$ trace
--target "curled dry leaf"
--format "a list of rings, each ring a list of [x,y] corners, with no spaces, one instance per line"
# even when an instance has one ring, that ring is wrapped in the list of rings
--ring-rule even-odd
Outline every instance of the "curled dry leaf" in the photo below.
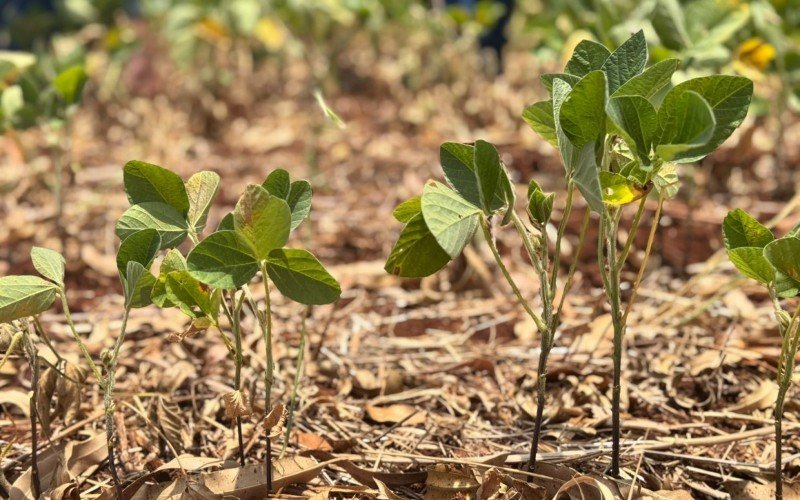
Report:
[[[46,449],[39,457],[39,465],[40,483],[44,492],[56,489],[65,484],[79,484],[79,478],[93,473],[108,456],[105,434],[98,434],[84,441],[72,441]],[[9,499],[14,500],[20,500],[33,498],[31,483],[32,477],[30,467],[12,484]],[[64,492],[73,491],[69,488],[62,488]]]
[[[368,404],[365,409],[368,416],[371,420],[380,423],[390,423],[394,424],[399,423],[410,426],[422,424],[427,420],[427,412],[406,404],[396,404],[384,407],[371,405]]]
[[[264,426],[270,438],[273,438],[281,435],[287,418],[287,412],[284,405],[279,403],[275,405],[271,411],[267,415],[264,420]]]
[[[477,498],[477,492],[480,485],[469,468],[443,464],[437,464],[428,468],[428,475],[426,481],[426,487],[425,500],[442,500],[455,498],[459,498],[467,500]]]
[[[226,394],[222,397],[222,402],[227,418],[247,417],[251,415],[251,411],[248,398],[246,394],[239,390],[235,390]]]
[[[181,342],[187,338],[193,337],[199,333],[204,331],[211,327],[213,323],[210,318],[203,317],[193,319],[191,323],[181,332],[172,332],[168,335],[167,340],[168,342],[175,343]]]
[[[54,395],[59,374],[53,367],[49,367],[40,375],[37,386],[36,410],[40,420],[43,433],[49,436],[51,432],[51,422],[56,416],[51,404]]]
[[[81,397],[81,389],[86,379],[87,374],[86,370],[79,366],[68,362],[66,362],[63,369],[63,375],[59,377],[56,386],[57,401],[56,402],[56,413],[63,418],[64,421],[69,421],[77,416],[80,409]]]

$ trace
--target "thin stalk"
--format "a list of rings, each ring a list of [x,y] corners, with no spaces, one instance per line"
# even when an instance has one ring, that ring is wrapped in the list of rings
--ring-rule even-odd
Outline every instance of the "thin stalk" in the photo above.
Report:
[[[601,225],[603,229],[606,249],[606,264],[608,270],[604,270],[607,296],[610,302],[613,330],[613,374],[612,397],[612,454],[609,472],[611,477],[619,478],[620,462],[620,413],[621,391],[621,365],[625,325],[622,320],[620,292],[621,269],[617,264],[617,251],[616,236],[619,224],[619,209],[615,214],[604,213],[603,218],[607,220]]]
[[[53,354],[56,358],[58,363],[65,360],[58,352],[53,345],[50,339],[45,333],[38,316],[33,318],[34,329],[38,336],[42,339]],[[0,367],[2,367],[1,363]]]
[[[263,260],[260,264],[265,295],[265,306],[263,315],[262,328],[265,346],[266,368],[264,379],[265,383],[265,414],[269,414],[272,409],[271,394],[274,378],[274,364],[272,348],[272,320],[269,279],[266,267],[266,263]],[[272,447],[269,430],[266,434],[266,452],[265,457],[267,498],[271,494],[272,488]]]
[[[497,264],[512,289],[520,304],[536,325],[540,332],[546,330],[546,325],[542,319],[534,312],[523,296],[518,286],[514,281],[502,260],[491,233],[488,223],[485,218],[481,217],[480,222],[484,235]]]
[[[623,324],[626,324],[628,316],[634,302],[637,297],[639,288],[643,279],[655,240],[655,235],[658,228],[664,200],[663,190],[659,195],[657,207],[653,219],[645,249],[643,260],[632,288],[632,292],[627,304],[622,320]]]
[[[547,360],[553,344],[554,337],[553,295],[548,275],[549,265],[548,242],[546,230],[542,228],[539,244],[539,253],[537,254],[527,229],[517,215],[513,213],[512,217],[515,227],[522,238],[525,246],[539,274],[540,288],[540,294],[543,306],[545,329],[539,328],[541,337],[540,348],[540,354],[537,369],[537,408],[534,420],[534,428],[531,439],[531,444],[528,465],[530,472],[535,469],[543,419],[543,412],[546,401],[545,397],[547,377]],[[559,248],[560,240],[557,245]]]
[[[2,369],[5,364],[11,356],[14,351],[19,343],[23,340],[24,334],[22,331],[17,331],[12,337],[8,347],[0,360],[0,369]]]
[[[626,261],[636,235],[638,231],[638,227],[643,214],[647,196],[642,196],[630,228],[626,242],[620,254],[619,259],[616,265],[622,267]]]
[[[287,426],[282,450],[280,454],[280,459],[284,455],[288,445],[293,424],[295,408],[299,384],[303,373],[303,365],[305,349],[307,337],[307,319],[311,311],[310,305],[303,315],[301,321],[300,340],[298,348],[298,354],[296,364],[296,372],[294,377],[287,421]]]
[[[38,412],[37,407],[39,376],[40,376],[38,358],[38,354],[29,334],[30,333],[23,333],[24,339],[24,347],[32,370],[31,391],[31,396],[29,402],[31,433],[31,486],[34,498],[39,498],[41,494],[40,474],[38,460],[38,441],[37,428]]]
[[[584,246],[591,215],[591,211],[587,208],[582,221],[575,253],[569,268],[567,276],[565,280],[561,295],[554,317],[554,325],[557,326],[560,324],[560,320],[567,293],[571,288],[573,278],[579,261],[580,255]]]
[[[99,383],[103,383],[103,377],[100,370],[93,360],[85,344],[79,335],[72,319],[68,303],[66,297],[66,292],[64,287],[60,287],[59,294],[61,298],[62,306],[66,321],[74,338],[78,345],[81,352],[93,374],[94,374]]]
[[[561,258],[561,243],[563,239],[565,231],[569,221],[573,204],[574,189],[574,181],[570,178],[567,188],[567,196],[564,211],[558,229],[553,260],[554,263],[550,279],[550,290],[555,292],[556,288],[558,272],[560,268]]]
[[[243,355],[241,325],[241,312],[244,300],[244,294],[242,294],[237,302],[234,292],[232,299],[234,303],[234,309],[231,318],[231,327],[234,338],[234,361],[235,365],[234,388],[237,392],[241,390],[241,376],[243,361]],[[243,437],[242,421],[241,416],[237,416],[236,419],[239,454],[240,463],[242,467],[245,465],[245,455]]]
[[[778,363],[778,377],[779,388],[774,413],[775,437],[775,473],[776,489],[775,498],[779,500],[783,499],[783,488],[782,473],[783,469],[782,452],[782,422],[785,398],[791,383],[791,379],[794,368],[794,360],[800,340],[800,325],[797,321],[800,317],[800,305],[794,313],[788,326],[783,333],[782,347]]]
[[[118,475],[116,467],[115,450],[115,427],[114,423],[115,403],[114,397],[116,368],[119,355],[126,334],[127,324],[131,307],[127,304],[124,310],[120,332],[117,338],[111,354],[107,362],[106,371],[106,378],[102,386],[104,393],[105,424],[106,432],[108,455],[108,467],[113,480],[117,498],[122,500],[123,496],[121,482]]]

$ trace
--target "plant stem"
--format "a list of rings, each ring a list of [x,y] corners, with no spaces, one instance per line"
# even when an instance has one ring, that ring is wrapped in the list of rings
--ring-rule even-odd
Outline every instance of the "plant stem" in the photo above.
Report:
[[[115,451],[115,444],[116,438],[114,421],[115,407],[114,393],[115,387],[115,376],[119,354],[126,334],[127,324],[131,307],[127,304],[124,310],[120,332],[117,338],[112,352],[107,362],[105,382],[101,384],[104,392],[105,423],[108,453],[108,466],[113,480],[117,498],[121,500],[123,496],[121,484],[116,468]]]
[[[543,411],[546,401],[545,395],[547,376],[547,361],[553,342],[554,321],[552,300],[553,295],[548,276],[549,259],[547,235],[546,230],[542,227],[539,244],[540,253],[537,255],[536,251],[527,229],[517,214],[513,212],[512,220],[539,274],[540,288],[540,294],[543,305],[544,316],[543,323],[545,328],[538,327],[541,337],[539,359],[537,369],[537,408],[534,420],[534,428],[531,439],[531,444],[528,465],[528,470],[532,472],[535,468],[543,420]],[[494,246],[490,235],[485,232],[490,246]],[[498,257],[499,253],[495,255],[502,270],[502,263]],[[511,284],[510,276],[506,276]],[[516,285],[512,284],[512,288]]]
[[[617,266],[617,251],[616,236],[619,224],[619,209],[614,213],[605,212],[602,216],[605,222],[601,224],[602,234],[601,239],[605,238],[605,262],[600,271],[605,274],[606,294],[610,301],[613,330],[613,372],[612,395],[612,454],[609,475],[615,478],[619,477],[620,463],[620,411],[621,389],[621,367],[623,344],[623,339],[625,328],[621,313],[620,280],[621,266]],[[602,260],[602,254],[598,257]]]
[[[38,354],[28,332],[23,332],[24,340],[24,347],[28,358],[32,373],[31,388],[31,396],[29,401],[29,405],[31,432],[31,487],[34,498],[39,498],[41,495],[40,473],[38,463],[38,446],[37,423],[38,417],[37,402],[38,396],[39,374]]]
[[[778,371],[777,376],[779,387],[774,413],[775,437],[775,479],[776,489],[775,498],[779,500],[783,498],[782,472],[783,468],[782,457],[782,425],[785,397],[791,385],[791,380],[794,369],[794,361],[800,339],[800,304],[792,316],[789,324],[785,329],[781,328],[782,336],[782,347],[778,362]],[[779,305],[775,298],[775,306],[780,309]]]
[[[570,177],[567,189],[567,196],[563,213],[558,228],[553,261],[554,263],[550,279],[550,289],[553,293],[556,289],[558,271],[560,270],[561,254],[561,244],[571,213],[573,203],[574,189],[574,183]],[[543,232],[546,237],[546,231]]]
[[[307,319],[311,312],[311,306],[308,306],[301,319],[300,341],[298,348],[298,354],[296,364],[296,372],[294,377],[287,421],[287,425],[284,442],[280,457],[282,457],[287,449],[293,424],[295,408],[299,384],[303,373],[303,365],[307,334]]]
[[[481,217],[480,222],[484,235],[497,264],[512,289],[520,304],[536,325],[540,332],[546,330],[546,325],[542,319],[534,312],[527,301],[526,301],[517,285],[514,281],[502,260],[491,233],[488,223],[485,218]]]
[[[264,380],[265,380],[265,414],[268,415],[272,409],[271,398],[272,387],[274,380],[274,363],[272,349],[272,322],[269,280],[265,262],[263,260],[260,264],[265,295],[265,302],[264,317],[262,323],[262,328],[265,346],[266,368]],[[272,447],[269,430],[267,430],[266,437],[266,452],[265,456],[267,497],[270,496],[272,489]]]
[[[66,292],[64,287],[60,287],[59,294],[61,298],[62,306],[66,321],[74,338],[77,343],[82,354],[91,370],[97,379],[99,383],[103,384],[103,377],[100,370],[93,360],[85,344],[78,333],[72,319],[68,303],[66,297]]]
[[[655,235],[658,228],[664,200],[663,190],[659,195],[657,207],[653,217],[653,220],[648,237],[642,262],[638,271],[636,279],[633,285],[631,294],[626,307],[622,320],[623,324],[627,324],[627,319],[634,302],[637,297],[639,288],[643,279],[655,240]],[[620,268],[624,265],[624,261],[620,263]]]
[[[579,233],[579,237],[575,252],[563,286],[562,293],[554,317],[554,325],[558,326],[560,324],[560,320],[567,293],[571,288],[573,278],[585,243],[585,239],[587,232],[591,216],[591,211],[587,208],[584,215]]]
[[[234,291],[232,299],[234,303],[234,309],[231,318],[231,327],[234,338],[235,345],[234,354],[235,371],[234,380],[234,388],[237,392],[241,390],[241,375],[243,362],[241,324],[241,312],[244,300],[244,292],[237,301]],[[240,464],[243,468],[245,464],[245,455],[243,438],[242,421],[241,416],[237,416],[236,419],[238,442]]]

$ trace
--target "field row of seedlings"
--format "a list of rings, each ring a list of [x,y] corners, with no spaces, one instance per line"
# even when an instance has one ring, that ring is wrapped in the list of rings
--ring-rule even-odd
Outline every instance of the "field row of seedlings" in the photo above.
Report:
[[[592,17],[555,1],[547,17],[536,2],[516,8],[508,28],[527,52],[477,56],[478,35],[504,14],[493,7],[428,16],[422,5],[292,6],[290,2],[142,2],[144,21],[108,16],[80,30],[78,49],[50,56],[11,53],[0,56],[0,119],[5,135],[0,274],[0,495],[13,499],[34,498],[795,498],[800,459],[793,386],[800,333],[800,242],[793,212],[800,201],[752,203],[757,193],[785,196],[793,179],[790,108],[796,103],[794,15],[776,2],[611,2]],[[734,175],[718,180],[727,157]],[[579,31],[573,40],[560,33],[566,25]],[[720,202],[714,195],[726,189],[737,192]],[[766,129],[777,136],[759,146]],[[441,171],[430,177],[437,153]]]

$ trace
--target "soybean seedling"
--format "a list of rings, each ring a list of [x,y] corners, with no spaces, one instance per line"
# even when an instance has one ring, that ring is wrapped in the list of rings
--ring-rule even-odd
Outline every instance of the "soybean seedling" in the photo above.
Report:
[[[541,336],[541,348],[537,372],[537,409],[531,444],[529,468],[534,469],[543,418],[547,373],[547,359],[552,348],[564,301],[575,271],[577,258],[562,283],[561,298],[556,302],[562,242],[572,205],[572,190],[568,192],[565,209],[555,240],[555,252],[552,259],[549,252],[550,236],[546,229],[551,219],[555,193],[545,193],[535,181],[530,181],[527,197],[527,217],[531,227],[514,211],[515,191],[495,146],[480,140],[473,145],[444,142],[440,150],[440,160],[448,185],[433,181],[427,182],[422,195],[403,202],[394,211],[395,218],[406,225],[386,262],[385,271],[403,277],[424,277],[435,273],[460,254],[479,227],[498,266],[520,305],[535,324]],[[501,225],[511,224],[520,236],[540,284],[541,310],[536,313],[509,272],[497,247],[492,231],[492,219],[501,217]],[[581,229],[578,247],[582,246],[589,219],[587,210]]]
[[[612,453],[609,474],[618,478],[620,467],[620,407],[623,340],[631,307],[635,300],[652,247],[663,202],[678,191],[676,165],[698,161],[718,148],[742,122],[747,113],[753,90],[752,82],[745,77],[716,75],[690,79],[672,87],[672,74],[680,67],[677,59],[664,60],[645,69],[648,53],[643,32],[639,31],[612,52],[602,45],[585,39],[578,44],[563,73],[542,75],[541,79],[550,92],[551,98],[528,107],[523,116],[531,127],[560,151],[568,186],[580,191],[591,210],[599,214],[598,263],[606,295],[610,303],[613,330]],[[658,199],[641,266],[624,309],[622,304],[621,273],[634,242],[648,196],[654,190]],[[638,201],[638,206],[621,249],[619,244],[623,207]]]
[[[54,377],[64,377],[71,374],[76,379],[65,383],[73,382],[82,383],[84,377],[81,370],[66,363],[53,348],[41,327],[38,317],[52,306],[57,297],[61,298],[64,316],[83,356],[99,383],[103,384],[103,377],[73,323],[67,301],[64,281],[65,273],[65,259],[55,251],[35,246],[30,253],[34,267],[41,276],[29,275],[17,275],[0,277],[0,323],[16,323],[19,327],[10,340],[10,345],[0,364],[4,364],[8,354],[14,350],[15,346],[21,344],[30,363],[33,376],[30,404],[32,447],[32,491],[37,499],[42,492],[39,478],[38,461],[37,423],[41,423],[47,433],[50,419],[49,410],[49,396],[39,393],[40,358],[34,341],[31,337],[28,323],[32,323],[36,333],[53,351],[64,371],[48,371]],[[64,402],[59,405],[63,408],[67,405],[75,402]]]
[[[767,290],[771,299],[782,340],[777,369],[778,392],[774,409],[775,443],[775,464],[776,498],[782,498],[782,421],[786,394],[791,385],[795,359],[800,338],[800,305],[796,306],[794,312],[790,314],[781,303],[781,300],[794,298],[800,294],[800,239],[798,235],[800,227],[796,226],[784,237],[776,239],[770,230],[740,208],[728,213],[723,222],[723,236],[729,259],[742,274],[762,284]]]
[[[53,190],[56,202],[55,226],[59,232],[63,231],[62,217],[63,209],[63,176],[65,161],[63,155],[68,134],[70,118],[81,98],[88,77],[82,64],[59,65],[55,60],[44,59],[24,53],[0,53],[0,130],[16,140],[16,132],[38,126],[46,131],[50,148],[54,179]],[[11,82],[7,86],[4,82]]]
[[[272,351],[272,305],[270,299],[270,285],[274,285],[286,298],[307,305],[329,304],[337,300],[341,293],[340,285],[308,250],[285,247],[290,235],[310,214],[312,193],[310,184],[303,180],[291,181],[288,171],[280,169],[273,171],[261,185],[248,185],[238,201],[234,210],[223,218],[216,231],[199,240],[219,185],[219,177],[210,171],[197,173],[185,183],[173,172],[158,166],[141,162],[129,162],[125,168],[126,191],[133,205],[121,218],[117,225],[117,234],[123,238],[146,229],[154,229],[161,238],[160,248],[171,248],[164,257],[158,277],[154,278],[150,294],[152,300],[161,307],[177,307],[193,320],[188,333],[219,326],[220,311],[228,319],[234,338],[232,343],[223,332],[223,337],[235,361],[234,391],[225,397],[228,414],[237,418],[240,442],[240,460],[244,460],[240,418],[249,413],[246,395],[241,391],[242,347],[241,316],[243,305],[248,303],[257,317],[264,339],[266,368],[264,375],[267,414],[272,408],[271,394],[274,374],[274,363]],[[263,308],[258,308],[248,285],[260,271],[266,299]],[[271,442],[268,435],[266,461],[267,489],[272,489]],[[175,248],[188,237],[194,245],[186,258]]]

